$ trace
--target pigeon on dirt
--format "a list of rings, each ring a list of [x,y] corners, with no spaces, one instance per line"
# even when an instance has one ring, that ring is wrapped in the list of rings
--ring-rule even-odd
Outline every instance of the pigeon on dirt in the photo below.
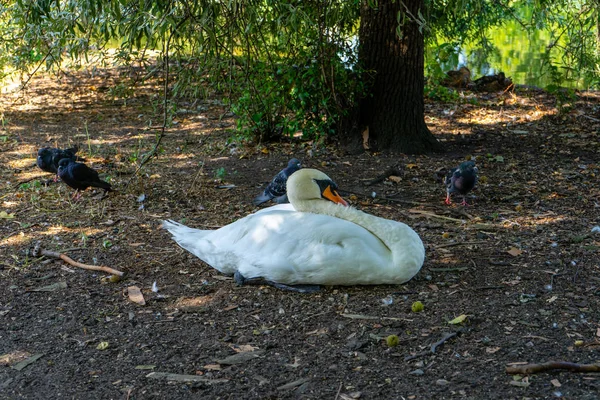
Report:
[[[57,174],[59,161],[63,159],[70,159],[74,161],[86,161],[76,155],[79,149],[76,145],[75,147],[65,149],[45,147],[38,150],[37,161],[37,166],[44,171],[50,173]]]
[[[448,205],[452,203],[450,197],[452,193],[460,193],[463,197],[463,201],[461,204],[464,206],[468,205],[466,201],[466,196],[476,185],[478,178],[478,171],[474,161],[465,161],[455,168],[447,172],[447,169],[442,169],[437,172],[438,177],[442,178],[442,174],[444,174],[445,178],[444,182],[446,186],[447,195],[445,201]]]
[[[78,163],[71,159],[67,158],[60,160],[57,174],[69,187],[76,189],[75,196],[79,198],[78,192],[86,189],[91,186],[104,189],[105,193],[113,190],[110,184],[100,179],[97,171],[82,163]]]
[[[297,158],[292,158],[288,163],[287,167],[279,172],[272,180],[265,189],[262,194],[256,197],[253,201],[254,205],[257,206],[268,201],[273,200],[278,204],[289,203],[287,196],[286,189],[287,179],[295,172],[301,168],[301,163]]]

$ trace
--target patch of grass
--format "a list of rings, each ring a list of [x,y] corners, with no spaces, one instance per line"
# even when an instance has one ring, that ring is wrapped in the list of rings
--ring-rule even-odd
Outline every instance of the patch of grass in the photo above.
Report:
[[[226,169],[223,167],[221,167],[216,170],[215,171],[214,175],[215,179],[223,181],[227,175]]]

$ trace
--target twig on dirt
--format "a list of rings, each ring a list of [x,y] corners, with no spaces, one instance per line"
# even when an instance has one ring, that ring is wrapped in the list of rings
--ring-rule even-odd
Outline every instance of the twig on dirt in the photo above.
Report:
[[[379,319],[383,320],[400,321],[413,321],[408,319],[403,318],[389,317],[383,317],[368,315],[359,314],[341,313],[340,316],[347,318],[354,319],[375,320],[379,320]]]
[[[419,292],[417,291],[400,291],[398,292],[393,292],[392,295],[397,296],[409,295],[414,294],[419,294]]]
[[[365,186],[371,186],[377,183],[379,183],[383,181],[388,178],[388,177],[393,175],[397,176],[401,175],[401,171],[396,167],[389,167],[386,171],[381,174],[374,179],[365,183]]]
[[[550,341],[552,340],[545,337],[534,335],[526,335],[522,337],[524,338],[539,339],[545,341]]]
[[[339,397],[343,384],[343,382],[340,382],[340,384],[338,390],[334,399],[335,400],[337,400]]]
[[[163,372],[152,372],[145,376],[151,379],[159,379],[168,381],[179,382],[186,382],[191,383],[196,382],[200,382],[208,385],[225,383],[229,382],[229,379],[212,379],[196,375],[188,375],[171,373]]]
[[[434,246],[434,249],[444,248],[457,246],[464,245],[479,244],[488,243],[485,241],[469,241],[465,242],[456,242]]]
[[[509,262],[498,260],[494,260],[490,258],[490,259],[487,260],[489,261],[490,265],[497,266],[508,266],[512,264]]]
[[[426,203],[408,200],[398,199],[390,198],[392,197],[377,196],[376,199],[381,201],[385,201],[416,206],[426,205]],[[372,196],[368,194],[356,191],[339,190],[340,194],[345,195],[354,195],[363,197],[368,198],[372,198]]]
[[[430,268],[429,270],[432,272],[458,272],[468,270],[468,267],[443,267],[441,268]]]
[[[4,268],[4,267],[13,268],[14,266],[10,264],[4,262],[0,262],[0,270]]]
[[[37,242],[35,246],[32,253],[33,257],[43,256],[61,259],[71,265],[83,269],[96,271],[100,271],[119,276],[121,277],[124,276],[124,272],[116,270],[112,268],[104,266],[97,266],[89,265],[77,262],[72,259],[64,254],[47,250],[41,248],[41,243]]]
[[[454,332],[446,332],[440,340],[436,342],[431,345],[429,350],[426,350],[416,354],[405,357],[403,361],[408,361],[430,354],[434,354],[438,347],[440,346],[450,339],[457,336],[466,330],[462,328]]]
[[[385,200],[383,201],[393,202],[410,205],[415,205],[417,206],[425,204],[425,203],[409,200],[396,199],[388,197],[378,197],[379,200]]]
[[[511,374],[531,374],[548,371],[564,369],[574,372],[600,372],[600,364],[583,364],[561,361],[551,361],[546,363],[536,364],[528,364],[520,366],[512,366],[506,367],[506,373]]]
[[[572,279],[572,282],[575,283],[578,277],[579,272],[580,268],[580,263],[577,263],[577,267],[575,271],[574,275]]]
[[[315,319],[313,318],[319,316],[329,313],[329,311],[324,311],[326,312],[314,313],[316,314],[311,314],[305,318],[301,321],[302,323]]]
[[[414,209],[407,210],[411,213],[424,215],[424,216],[441,219],[450,221],[455,222],[464,223],[464,220],[438,215],[437,214],[422,210]]]
[[[475,290],[482,290],[480,291],[487,290],[498,290],[506,288],[503,286],[479,286],[481,287],[476,287],[472,289]]]
[[[467,219],[472,220],[474,217],[466,212],[464,209],[457,209],[453,211],[457,212],[456,213],[467,218]]]
[[[596,122],[600,122],[600,119],[594,118],[584,114],[580,115],[582,116]]]

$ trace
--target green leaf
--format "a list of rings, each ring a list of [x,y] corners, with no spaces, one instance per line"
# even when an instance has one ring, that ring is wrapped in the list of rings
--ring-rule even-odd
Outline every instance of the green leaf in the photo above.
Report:
[[[459,316],[448,322],[450,324],[455,325],[463,323],[466,320],[467,316],[466,314],[463,314]]]

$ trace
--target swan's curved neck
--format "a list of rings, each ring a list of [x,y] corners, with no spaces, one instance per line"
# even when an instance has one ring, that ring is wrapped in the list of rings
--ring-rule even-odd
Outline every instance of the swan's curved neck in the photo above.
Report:
[[[404,282],[412,278],[420,269],[423,264],[425,253],[423,244],[418,234],[407,225],[401,222],[382,218],[365,213],[352,207],[346,207],[335,203],[324,201],[304,201],[296,202],[292,201],[292,205],[299,211],[323,214],[342,219],[356,224],[367,230],[389,249],[390,264],[383,266],[379,271],[386,275],[385,279]]]
[[[345,220],[356,224],[364,228],[377,237],[391,250],[395,243],[390,243],[389,239],[390,235],[390,230],[396,227],[397,222],[385,219],[365,213],[352,207],[347,207],[331,202],[320,200],[301,200],[299,201],[293,201],[292,204],[297,211],[314,213],[327,215]]]

